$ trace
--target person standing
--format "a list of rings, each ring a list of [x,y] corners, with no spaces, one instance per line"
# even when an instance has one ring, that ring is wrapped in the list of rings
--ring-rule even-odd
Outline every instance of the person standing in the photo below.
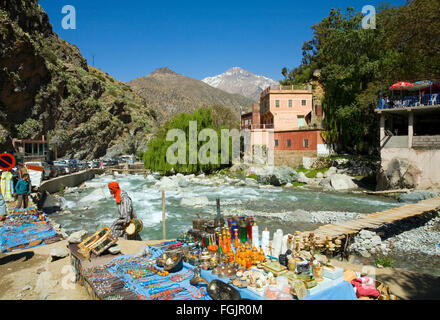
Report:
[[[29,174],[25,173],[24,172],[22,179],[18,181],[17,185],[16,186],[16,190],[15,190],[18,196],[18,203],[16,209],[20,209],[22,208],[26,209],[26,213],[27,212],[28,204],[28,198],[30,194],[31,190],[30,182],[30,178]]]
[[[0,221],[4,221],[6,219],[7,215],[7,211],[6,204],[4,200],[3,196],[0,191]]]
[[[126,192],[121,190],[117,182],[112,182],[108,184],[110,192],[114,197],[116,201],[119,212],[119,216],[117,220],[113,224],[111,227],[111,232],[114,236],[119,237],[124,236],[124,239],[129,240],[141,240],[140,234],[136,233],[133,235],[129,235],[125,232],[125,228],[130,224],[131,220],[137,218],[137,217],[133,208],[131,199]]]
[[[14,186],[13,183],[13,175],[11,171],[3,171],[1,174],[1,192],[5,201],[9,202],[13,201]]]

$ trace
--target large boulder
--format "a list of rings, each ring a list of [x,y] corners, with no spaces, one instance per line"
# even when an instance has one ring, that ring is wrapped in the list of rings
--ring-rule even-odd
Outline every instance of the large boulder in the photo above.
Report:
[[[160,191],[165,190],[169,191],[170,190],[174,190],[179,189],[179,187],[178,182],[168,177],[164,177],[154,185],[156,186],[155,187],[159,188]]]
[[[80,243],[85,240],[85,239],[88,234],[89,233],[85,230],[82,230],[75,232],[70,235],[67,240],[68,240],[68,242],[72,244],[76,244]]]
[[[339,174],[335,174],[330,177],[330,181],[331,187],[335,190],[339,191],[340,190],[347,190],[354,189],[358,187],[353,181],[353,178],[347,175]]]
[[[328,178],[337,173],[337,168],[335,167],[330,167],[324,174],[324,178]]]
[[[387,166],[380,171],[378,178],[378,189],[381,190],[391,189],[416,188],[418,179],[422,171],[414,164],[406,159],[402,159],[394,158]]]
[[[68,249],[66,248],[55,248],[50,251],[51,261],[53,261],[67,257],[70,253]]]
[[[280,186],[297,181],[297,174],[295,170],[289,167],[285,166],[276,167],[274,166],[263,166],[259,167],[252,167],[249,172],[257,175],[257,179],[260,184],[270,184],[276,186]]]
[[[297,181],[301,183],[305,183],[308,184],[310,182],[310,178],[307,178],[305,174],[306,173],[300,172],[299,172],[297,177]]]

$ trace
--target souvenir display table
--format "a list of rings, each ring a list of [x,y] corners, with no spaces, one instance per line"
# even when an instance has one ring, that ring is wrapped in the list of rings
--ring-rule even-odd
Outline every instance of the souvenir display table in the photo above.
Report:
[[[130,299],[149,300],[213,300],[207,292],[207,285],[194,286],[190,284],[190,280],[195,276],[195,266],[183,261],[183,268],[178,272],[164,275],[159,273],[164,269],[156,265],[156,259],[162,255],[165,251],[150,246],[150,255],[146,257],[138,257],[126,255],[122,255],[112,258],[108,255],[101,257],[91,257],[92,264],[96,266],[87,269],[82,268],[81,272],[87,289],[93,291],[92,297],[99,299],[120,300]],[[336,281],[333,285],[314,294],[309,295],[306,299],[313,300],[353,300],[357,299],[351,284],[342,280]],[[246,288],[236,288],[240,294],[241,299],[256,300],[264,300],[265,297]],[[226,278],[220,278],[211,271],[207,270],[201,270],[201,276],[210,282],[216,279],[226,283],[230,280]],[[71,244],[72,255],[77,256],[77,260],[83,260],[75,251],[75,246]],[[108,261],[101,266],[97,266],[97,261]]]
[[[59,241],[61,238],[56,232],[50,222],[46,220],[47,216],[43,213],[38,213],[36,209],[32,207],[27,209],[30,213],[26,215],[20,211],[16,211],[15,214],[9,216],[0,230],[1,246],[1,251],[4,253],[22,249],[27,249],[38,246],[53,243]]]
[[[357,300],[357,298],[352,285],[348,282],[342,280],[338,281],[335,281],[333,285],[323,290],[307,296],[304,300]],[[240,293],[240,294],[243,299],[258,300],[265,300],[264,295],[259,295],[253,292],[248,289],[242,289],[236,288]],[[222,278],[212,274],[212,271],[206,271],[202,270],[201,275],[209,281],[215,280],[216,279],[224,282],[228,282],[228,279]]]

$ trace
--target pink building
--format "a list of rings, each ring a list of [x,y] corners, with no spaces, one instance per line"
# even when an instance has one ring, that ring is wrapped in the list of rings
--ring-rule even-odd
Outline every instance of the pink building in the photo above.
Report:
[[[280,86],[282,85],[276,87],[272,86],[263,91],[260,96],[260,104],[261,124],[268,126],[273,126],[274,131],[279,131],[290,130],[307,126],[306,117],[311,118],[313,98],[313,94],[311,88],[307,90],[295,90],[293,86]]]
[[[296,166],[302,164],[302,156],[315,157],[320,153],[329,152],[321,136],[321,130],[316,126],[311,125],[313,119],[322,118],[322,109],[319,102],[314,104],[313,97],[313,92],[311,86],[307,87],[299,88],[292,86],[270,86],[260,94],[260,104],[254,104],[252,113],[242,115],[242,129],[247,129],[251,128],[252,146],[271,146],[274,150],[275,165],[285,165]]]

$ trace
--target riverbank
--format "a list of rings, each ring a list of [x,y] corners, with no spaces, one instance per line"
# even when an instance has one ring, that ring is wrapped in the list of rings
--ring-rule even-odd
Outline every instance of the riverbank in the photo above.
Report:
[[[69,257],[50,262],[50,252],[54,249],[65,249],[68,241],[61,241],[53,244],[7,254],[1,254],[0,259],[0,300],[90,300],[85,288],[77,283],[72,282],[73,276]],[[387,268],[373,268],[377,279],[387,284],[393,293],[400,299],[410,300],[425,299],[438,299],[440,295],[440,278],[424,274],[420,274],[401,269]],[[136,254],[145,246],[156,242],[140,241],[132,241],[120,239],[117,243],[121,249],[122,254]],[[335,259],[331,262],[336,266],[362,273],[364,266],[342,262]]]

